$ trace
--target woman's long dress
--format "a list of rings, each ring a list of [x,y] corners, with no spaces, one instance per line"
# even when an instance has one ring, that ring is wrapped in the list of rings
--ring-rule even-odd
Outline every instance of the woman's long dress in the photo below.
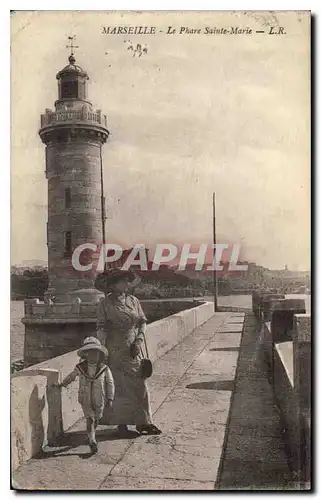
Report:
[[[100,301],[97,314],[98,338],[107,348],[109,352],[109,365],[115,382],[115,398],[112,408],[105,408],[104,414],[101,423],[108,425],[118,425],[122,424],[133,425],[147,425],[152,423],[149,395],[146,380],[142,379],[140,374],[141,354],[133,358],[129,349],[137,337],[141,338],[137,329],[140,324],[147,321],[138,299],[131,295],[126,295],[124,299],[115,299],[109,295]]]

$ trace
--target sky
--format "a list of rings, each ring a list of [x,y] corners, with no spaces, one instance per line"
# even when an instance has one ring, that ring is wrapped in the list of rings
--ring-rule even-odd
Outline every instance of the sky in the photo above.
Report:
[[[110,137],[103,148],[104,180],[108,216],[107,239],[127,247],[139,243],[199,244],[212,242],[212,193],[216,192],[216,225],[218,242],[242,244],[242,258],[273,269],[285,268],[304,270],[310,268],[310,106],[309,15],[301,13],[192,12],[187,13],[71,12],[37,12],[15,12],[11,20],[11,252],[12,265],[31,259],[46,260],[47,182],[45,178],[45,148],[38,135],[41,114],[48,108],[53,109],[57,94],[56,73],[68,63],[67,36],[75,34],[78,47],[75,52],[76,62],[89,73],[89,99],[107,115]],[[156,26],[156,35],[102,35],[102,26]],[[262,34],[240,35],[204,35],[205,26],[220,28],[235,26],[266,31]],[[126,41],[147,46],[147,55],[133,57]],[[286,35],[267,35],[272,25],[285,27]],[[178,34],[182,26],[201,30],[201,34]],[[165,34],[169,25],[178,30],[174,35]]]

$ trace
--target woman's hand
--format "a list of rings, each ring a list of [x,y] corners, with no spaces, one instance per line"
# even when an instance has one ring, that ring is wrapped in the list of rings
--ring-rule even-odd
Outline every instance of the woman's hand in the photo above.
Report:
[[[137,342],[133,342],[130,349],[131,350],[131,354],[133,358],[137,357],[140,352],[140,347],[138,343]]]
[[[113,401],[108,399],[106,402],[106,406],[109,408],[111,408],[113,404]]]
[[[102,329],[98,329],[97,332],[97,339],[102,343],[100,344],[105,345],[106,335],[104,330]]]

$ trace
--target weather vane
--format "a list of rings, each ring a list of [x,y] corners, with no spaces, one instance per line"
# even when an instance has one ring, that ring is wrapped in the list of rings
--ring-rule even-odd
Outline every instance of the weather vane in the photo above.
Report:
[[[74,40],[75,42],[76,36],[77,35],[72,35],[74,36],[68,36],[68,40],[70,41],[70,44],[65,46],[67,47],[65,48],[70,48],[71,52],[71,54],[69,55],[73,56],[74,54],[74,50],[75,48],[79,48],[79,46],[73,44]]]

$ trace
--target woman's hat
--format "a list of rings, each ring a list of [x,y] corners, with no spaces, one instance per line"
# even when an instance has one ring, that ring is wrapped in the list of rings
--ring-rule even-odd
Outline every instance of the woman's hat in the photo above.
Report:
[[[84,341],[83,345],[78,351],[78,355],[79,357],[83,357],[84,353],[89,351],[92,350],[97,350],[101,352],[107,360],[108,355],[108,351],[105,347],[101,345],[101,343],[97,338],[93,337],[86,337]]]
[[[128,270],[124,270],[117,268],[113,269],[104,271],[97,276],[95,282],[95,288],[100,291],[105,292],[108,287],[112,286],[119,281],[126,279],[131,286],[136,286],[141,279],[132,272],[133,271]]]

